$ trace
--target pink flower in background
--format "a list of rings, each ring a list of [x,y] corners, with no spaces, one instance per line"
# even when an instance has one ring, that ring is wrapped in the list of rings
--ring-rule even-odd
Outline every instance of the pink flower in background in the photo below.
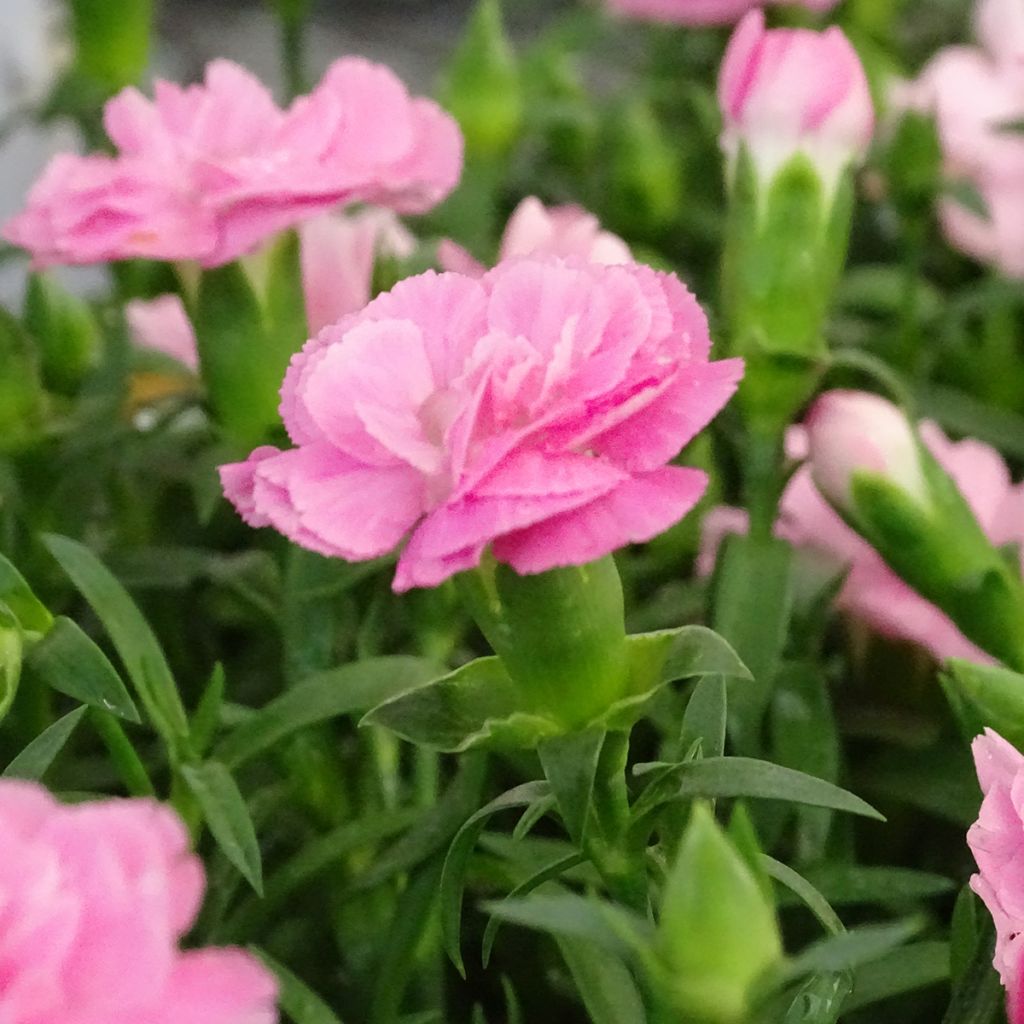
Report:
[[[32,252],[36,265],[102,262],[140,257],[167,260],[190,260],[215,267],[245,254],[277,232],[346,202],[371,202],[407,212],[423,212],[447,196],[461,172],[462,142],[456,123],[431,101],[411,98],[390,69],[348,57],[333,64],[318,87],[284,112],[257,79],[230,61],[215,61],[208,66],[204,84],[185,87],[157,81],[153,102],[131,88],[114,97],[105,108],[105,126],[117,150],[117,157],[62,155],[53,160],[31,192],[26,210],[6,224],[5,237]]]
[[[582,208],[574,205],[547,207],[532,195],[521,201],[510,218],[504,232],[499,253],[499,262],[513,257],[534,255],[573,258],[598,264],[613,265],[632,262],[632,254],[627,244],[620,237],[602,229],[597,217]],[[444,240],[438,248],[438,257],[443,270],[481,277],[487,270],[463,248],[450,240]]]
[[[859,468],[892,476],[913,494],[921,472],[907,446],[906,430],[897,423],[898,410],[878,397],[836,391],[822,396],[809,418],[810,429],[794,427],[786,441],[791,457],[812,459],[797,471],[784,492],[775,532],[831,570],[847,573],[836,607],[885,636],[912,641],[940,658],[958,657],[989,664],[993,659],[965,638],[945,614],[916,593],[891,570],[869,544],[842,520],[814,483],[821,478],[841,505],[852,469]],[[1014,486],[1005,462],[993,448],[975,440],[951,442],[936,424],[925,421],[920,428],[923,442],[956,482],[988,537],[998,545],[1024,541],[1024,484]],[[719,543],[726,534],[746,532],[747,522],[744,510],[723,507],[712,511],[705,520],[699,570],[706,574],[712,570]],[[847,418],[855,414],[862,416],[859,428]]]
[[[767,30],[763,11],[754,10],[736,28],[723,61],[717,90],[725,124],[721,146],[730,160],[734,160],[743,146],[749,151],[763,179],[769,179],[798,152],[809,157],[825,181],[831,184],[848,165],[863,159],[870,144],[876,118],[864,69],[853,46],[837,26],[820,32],[803,29]]]
[[[736,21],[752,9],[764,5],[758,0],[607,0],[608,7],[613,12],[630,17],[673,24],[691,25],[728,24]],[[831,10],[839,0],[767,0],[768,4],[792,2],[814,11],[822,12]]]
[[[375,260],[381,255],[402,259],[411,255],[416,241],[391,210],[369,207],[354,213],[323,215],[306,222],[299,227],[301,272],[309,331],[314,334],[326,325],[362,308],[371,298]],[[199,364],[196,337],[183,302],[178,295],[163,295],[151,300],[132,300],[126,304],[125,313],[134,342],[141,347],[162,352],[196,371]]]
[[[129,301],[125,306],[125,315],[130,333],[135,343],[141,347],[162,353],[176,360],[193,371],[198,371],[199,363],[195,334],[182,301],[178,295],[168,294],[149,300],[138,299]]]
[[[0,1015],[5,1024],[249,1024],[273,1024],[276,1020],[276,983],[259,962],[242,950],[213,948],[179,951],[178,943],[198,914],[205,882],[201,862],[189,851],[188,836],[178,817],[153,800],[109,800],[62,807],[38,784],[0,779],[0,829],[5,850],[0,862]]]
[[[1020,1024],[1024,1019],[1022,960],[1024,953],[1024,854],[1024,756],[993,730],[987,728],[984,734],[974,739],[972,747],[979,782],[984,796],[978,819],[969,829],[967,840],[980,871],[971,878],[971,887],[983,900],[992,916],[996,930],[996,947],[994,965],[1008,993],[1008,1008],[1011,1024]]]
[[[980,196],[985,210],[980,211],[947,194],[940,202],[940,215],[945,232],[952,245],[981,262],[992,264],[1013,278],[1024,278],[1024,136],[1006,127],[1024,119],[1024,8],[1014,0],[985,0],[978,6],[976,19],[981,47],[955,46],[943,50],[928,64],[906,98],[911,107],[934,113],[942,148],[945,174],[951,181],[967,183]]]
[[[729,400],[743,371],[740,360],[710,362],[707,322],[695,299],[676,278],[635,265],[608,267],[550,258],[525,258],[503,263],[480,279],[432,272],[405,280],[358,313],[323,331],[294,358],[282,388],[282,415],[295,449],[258,448],[247,461],[221,467],[224,491],[250,526],[271,525],[297,543],[322,554],[358,561],[385,555],[404,542],[393,588],[431,587],[478,563],[485,549],[523,575],[591,561],[631,542],[647,541],[680,519],[696,503],[706,486],[705,474],[667,463]]]

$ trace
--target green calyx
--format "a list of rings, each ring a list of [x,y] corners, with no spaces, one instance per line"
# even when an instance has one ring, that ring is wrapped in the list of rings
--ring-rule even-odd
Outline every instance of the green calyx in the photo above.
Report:
[[[749,150],[743,147],[738,154],[733,169],[722,272],[722,299],[729,321],[730,353],[747,359],[747,373],[738,398],[749,421],[771,427],[788,423],[812,394],[820,378],[820,365],[827,354],[824,326],[846,257],[853,203],[853,178],[847,170],[833,186],[824,181],[807,155],[798,152],[770,180],[764,181]]]
[[[493,564],[478,570],[465,584],[471,611],[523,698],[524,711],[546,715],[567,726],[583,726],[626,694],[630,683],[621,582],[612,556],[587,565],[555,569],[536,575],[520,576],[505,565]]]

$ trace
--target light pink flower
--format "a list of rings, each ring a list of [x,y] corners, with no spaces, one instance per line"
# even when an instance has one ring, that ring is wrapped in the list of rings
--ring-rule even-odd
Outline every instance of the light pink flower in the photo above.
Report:
[[[825,568],[847,576],[836,602],[840,610],[883,635],[910,641],[928,650],[939,659],[958,657],[989,664],[993,659],[966,639],[943,612],[912,590],[885,563],[873,548],[842,520],[815,485],[810,463],[798,469],[784,492],[775,532]],[[951,442],[936,424],[927,421],[920,426],[922,440],[959,487],[986,534],[998,545],[1024,541],[1024,484],[1014,486],[1003,458],[991,447],[975,440]],[[707,575],[713,567],[717,548],[725,534],[746,532],[747,522],[744,511],[725,507],[713,510],[705,520],[698,570]],[[834,444],[851,444],[862,454],[864,467],[883,472],[890,464],[879,450],[878,439],[867,432],[861,438],[845,431]],[[791,457],[805,458],[809,448],[807,430],[796,426],[786,440]],[[829,421],[822,418],[819,428]]]
[[[27,209],[5,225],[6,238],[32,252],[37,265],[99,262],[140,257],[167,260],[191,260],[214,267],[243,255],[277,232],[345,202],[370,202],[408,212],[423,212],[441,200],[456,184],[461,168],[462,140],[454,121],[429,100],[413,99],[389,69],[353,57],[332,64],[318,88],[283,112],[260,82],[242,68],[224,60],[209,64],[204,84],[185,87],[157,81],[153,102],[129,88],[112,99],[105,108],[105,127],[117,150],[117,157],[59,155],[30,192]]]
[[[632,262],[632,254],[627,244],[620,237],[602,229],[597,217],[582,208],[574,205],[547,207],[532,195],[521,201],[507,223],[499,250],[499,262],[513,257],[534,255],[573,258],[599,264],[614,265]],[[475,260],[464,248],[449,240],[444,240],[438,248],[438,259],[444,270],[480,277],[487,271],[484,265]]]
[[[946,175],[952,182],[964,182],[977,192],[986,208],[981,213],[948,194],[940,201],[940,216],[947,237],[956,248],[982,262],[994,265],[1013,278],[1024,278],[1024,136],[1006,127],[1024,119],[1024,10],[1016,0],[983,0],[977,11],[978,33],[984,47],[956,46],[944,49],[928,64],[911,90],[902,92],[900,97],[908,106],[935,114]]]
[[[189,850],[187,833],[177,816],[153,800],[109,800],[62,807],[38,784],[0,779],[0,832],[5,850],[0,865],[0,1014],[4,1024],[229,1024],[274,1024],[276,984],[264,967],[242,950],[211,948],[182,952],[177,943],[196,919],[204,887],[203,865]]]
[[[971,887],[983,900],[992,916],[996,930],[996,947],[994,965],[1008,991],[1008,1007],[1011,1024],[1019,1024],[1024,1018],[1021,969],[1024,952],[1024,802],[1024,756],[993,730],[988,729],[974,740],[972,746],[979,782],[984,796],[978,819],[969,830],[967,840],[980,871],[971,878]]]
[[[608,267],[554,259],[526,258],[503,263],[479,280],[462,275],[430,273],[407,279],[360,312],[319,333],[293,361],[282,388],[282,415],[295,449],[258,448],[246,462],[221,467],[225,493],[252,526],[272,525],[299,545],[356,562],[384,555],[405,541],[394,582],[395,590],[432,586],[478,563],[485,549],[523,575],[592,561],[630,542],[647,541],[678,520],[695,504],[707,484],[703,473],[666,464],[729,400],[743,371],[741,361],[708,362],[710,343],[705,315],[678,279],[635,265]]]
[[[734,161],[742,145],[749,151],[762,177],[767,180],[797,152],[808,156],[826,182],[832,184],[846,167],[863,159],[870,144],[875,124],[874,110],[866,76],[857,53],[843,32],[834,26],[822,32],[800,29],[766,30],[764,13],[757,9],[746,16],[734,32],[721,69],[718,91],[725,126],[721,142],[727,157]]]
[[[301,275],[309,329],[314,335],[323,327],[361,309],[371,298],[374,268],[377,257],[381,255],[402,259],[409,256],[415,247],[415,240],[390,209],[369,207],[354,213],[326,214],[306,222],[299,227]],[[199,363],[195,333],[181,298],[176,295],[163,295],[151,300],[133,300],[126,304],[125,313],[133,339],[140,347],[163,352],[196,371]]]
[[[758,0],[607,0],[608,7],[613,12],[630,17],[673,24],[692,25],[725,24],[735,22],[752,9],[764,5]],[[814,11],[822,12],[831,10],[839,0],[767,0],[768,4],[792,2]]]
[[[194,331],[182,301],[178,295],[166,294],[150,300],[136,299],[125,304],[125,314],[129,330],[133,339],[138,346],[168,355],[193,371],[198,371],[198,354]]]

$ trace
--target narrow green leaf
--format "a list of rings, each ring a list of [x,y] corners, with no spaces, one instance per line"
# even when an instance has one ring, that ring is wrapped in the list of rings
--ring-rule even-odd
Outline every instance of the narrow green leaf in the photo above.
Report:
[[[988,924],[984,941],[979,942],[969,966],[955,986],[952,998],[942,1024],[995,1024],[1005,1018],[1005,994],[993,964],[995,938],[993,928]]]
[[[968,971],[982,937],[982,930],[979,920],[978,898],[968,884],[963,886],[955,903],[951,928],[950,970],[954,984],[958,985]]]
[[[506,1020],[507,1024],[525,1024],[524,1016],[512,982],[506,976],[502,976],[501,982],[506,1005]]]
[[[805,877],[834,905],[876,904],[903,904],[948,894],[955,888],[954,882],[940,875],[905,868],[868,866],[836,863],[818,865],[804,870]]]
[[[606,734],[597,728],[583,732],[571,733],[544,741],[536,748],[545,774],[558,805],[564,824],[571,838],[578,844],[582,843],[591,807],[597,769]]]
[[[156,797],[156,791],[143,763],[119,722],[114,716],[103,710],[94,707],[90,711],[90,723],[100,737],[106,747],[112,762],[127,790],[131,796]]]
[[[96,612],[110,636],[153,724],[173,752],[179,752],[189,736],[187,717],[162,649],[145,619],[127,592],[92,552],[81,543],[56,535],[45,535],[44,543]]]
[[[26,631],[45,633],[50,627],[53,621],[51,614],[35,595],[17,569],[4,556],[0,554],[0,602],[7,606]]]
[[[360,713],[390,697],[423,684],[436,676],[438,669],[428,660],[403,656],[389,656],[364,660],[316,675],[284,693],[241,723],[218,744],[214,752],[216,759],[234,769],[299,729],[346,714]]]
[[[56,619],[47,635],[30,650],[27,664],[44,681],[53,688],[84,703],[134,723],[140,722],[138,711],[118,673],[101,649],[71,619],[61,616]]]
[[[83,706],[74,710],[52,724],[23,749],[7,766],[2,773],[3,777],[38,780],[44,775],[62,749],[81,720],[87,709]]]
[[[823,780],[764,761],[739,757],[724,757],[699,760],[671,765],[655,762],[636,766],[633,773],[639,776],[670,769],[677,785],[676,796],[709,798],[739,797],[779,800],[812,806],[826,807],[883,821],[885,817],[859,797]]]
[[[194,749],[197,756],[203,756],[208,750],[220,728],[226,681],[222,662],[217,662],[215,666],[191,721],[190,729],[192,736]]]
[[[2,603],[0,606],[0,721],[6,716],[12,705],[18,690],[21,674],[23,654],[23,643],[22,630],[18,622]]]
[[[556,879],[566,872],[586,861],[586,856],[578,851],[558,859],[533,874],[515,887],[506,898],[512,900],[525,897],[545,883]],[[492,916],[488,922],[483,936],[481,957],[484,968],[488,966],[492,949],[500,927],[500,919]]]
[[[912,919],[890,924],[868,925],[826,938],[810,946],[790,962],[785,973],[791,977],[798,977],[804,974],[852,970],[885,956],[906,943],[921,927],[921,921]]]
[[[792,609],[792,550],[785,542],[736,536],[728,539],[723,546],[716,572],[712,625],[732,646],[754,678],[731,686],[729,694],[729,729],[738,750],[743,753],[758,753],[760,749],[760,726],[771,697],[772,687],[782,654]]]
[[[771,708],[771,720],[774,762],[835,784],[839,775],[839,740],[827,682],[819,665],[805,663],[786,663],[779,674]],[[829,809],[802,807],[797,811],[797,858],[800,863],[813,863],[823,858],[833,816]]]
[[[417,968],[416,953],[425,931],[432,923],[434,905],[438,895],[438,883],[442,867],[442,857],[438,854],[419,869],[399,898],[389,927],[381,942],[382,954],[376,966],[373,997],[367,1024],[397,1024],[400,1009],[405,992]]]
[[[529,806],[551,794],[549,783],[537,781],[523,784],[499,796],[471,815],[459,829],[448,851],[441,878],[441,919],[444,948],[452,962],[461,975],[466,976],[461,950],[461,926],[464,880],[470,858],[479,837],[491,816],[505,810]]]
[[[348,891],[348,896],[368,891],[395,875],[410,870],[446,846],[478,805],[486,774],[486,759],[481,755],[463,758],[459,772],[438,804],[422,814],[419,822],[395,843],[355,880]]]
[[[793,892],[811,911],[831,935],[842,934],[846,929],[842,922],[822,893],[804,877],[783,863],[767,855],[763,855],[762,862],[769,876]]]
[[[246,879],[257,893],[263,895],[261,856],[253,822],[244,799],[229,771],[224,765],[214,761],[207,761],[200,765],[185,765],[180,771],[199,804],[212,835],[224,854]]]
[[[629,970],[619,957],[611,954],[589,942],[562,935],[555,937],[562,955],[571,973],[592,1024],[647,1024],[647,1018],[640,992]]]
[[[893,951],[883,958],[867,964],[856,970],[854,989],[842,1008],[847,1013],[890,998],[946,981],[950,975],[950,948],[948,943],[937,941],[921,941]]]
[[[568,893],[554,895],[534,895],[525,899],[516,900],[490,901],[482,904],[486,911],[504,921],[561,937],[584,940],[621,957],[633,956],[648,944],[654,933],[648,921],[620,907],[591,898]]]
[[[687,704],[682,723],[679,750],[685,754],[696,742],[700,741],[701,757],[721,757],[724,753],[725,747],[727,716],[727,689],[725,676],[710,675],[702,678],[697,682]]]
[[[557,801],[553,794],[548,794],[535,800],[524,812],[514,827],[511,837],[518,842],[526,838],[537,824],[551,811],[557,806]]]
[[[279,1001],[281,1008],[294,1024],[342,1024],[341,1019],[328,1007],[326,1003],[289,969],[258,947],[250,946],[249,950],[276,976],[279,984]]]

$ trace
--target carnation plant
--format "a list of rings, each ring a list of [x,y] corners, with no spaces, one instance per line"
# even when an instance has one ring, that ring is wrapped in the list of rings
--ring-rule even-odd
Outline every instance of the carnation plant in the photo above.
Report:
[[[1024,11],[1019,0],[978,0],[967,20],[955,5],[821,0],[603,0],[566,9],[478,0],[430,98],[366,56],[335,53],[319,67],[306,44],[333,12],[299,0],[266,3],[281,35],[281,94],[236,61],[213,60],[196,82],[164,80],[146,70],[158,28],[150,0],[67,0],[68,63],[18,117],[38,131],[58,120],[79,142],[51,159],[3,227],[9,265],[25,272],[24,299],[0,315],[0,1024],[576,1024],[1022,1024],[1024,1020],[1024,232]],[[60,269],[93,267],[92,291]]]

